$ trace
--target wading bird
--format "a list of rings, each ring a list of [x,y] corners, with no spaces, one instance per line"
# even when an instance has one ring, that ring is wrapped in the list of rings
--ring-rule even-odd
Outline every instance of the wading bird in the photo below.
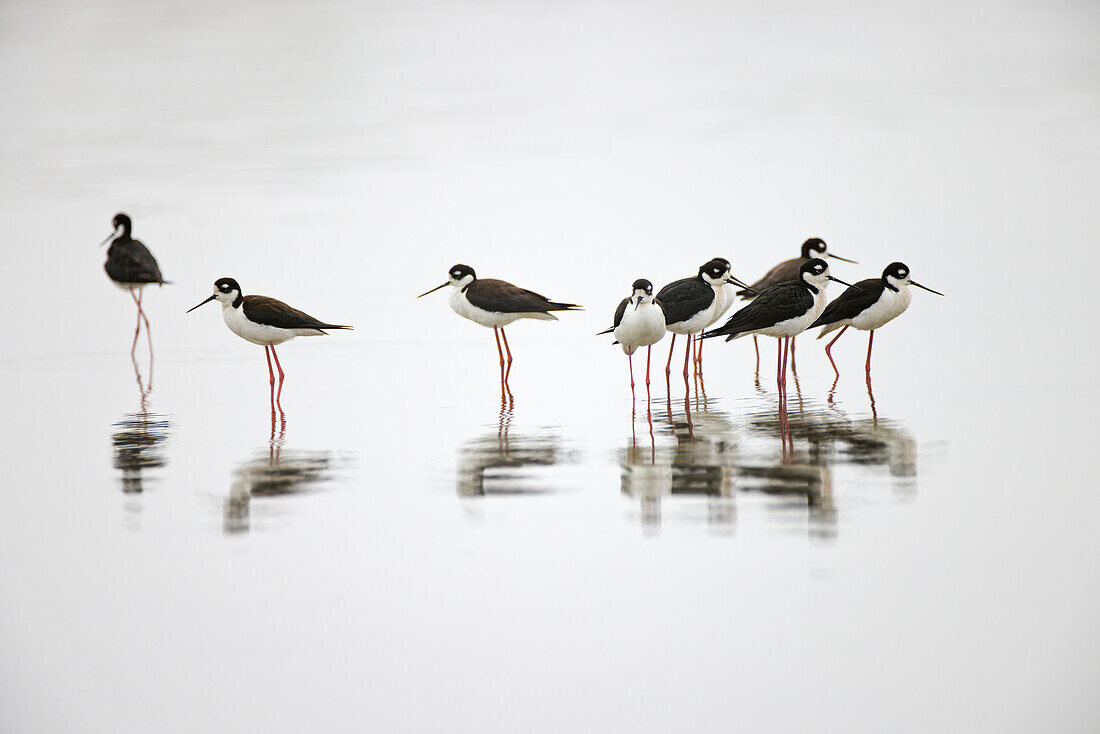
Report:
[[[802,245],[800,257],[790,259],[773,266],[765,275],[752,285],[750,289],[739,291],[736,295],[748,300],[754,298],[759,293],[775,285],[798,280],[801,267],[812,258],[819,257],[828,257],[856,265],[856,261],[847,259],[828,252],[826,243],[821,238],[813,237],[806,240]],[[753,339],[756,352],[757,368],[759,370],[759,354],[757,340],[754,334]],[[790,346],[793,360],[794,345],[793,340]]]
[[[111,280],[120,288],[129,292],[137,307],[138,314],[131,354],[133,356],[143,320],[146,328],[151,360],[153,356],[149,322],[142,308],[142,289],[147,285],[153,284],[162,285],[172,283],[163,279],[157,260],[142,242],[131,237],[132,225],[131,219],[126,213],[118,212],[111,221],[115,231],[100,244],[110,243],[104,268]]]
[[[831,354],[831,348],[849,326],[869,332],[867,357],[865,369],[869,377],[874,331],[905,312],[911,300],[910,284],[938,295],[945,295],[911,280],[909,267],[900,262],[893,262],[883,270],[882,277],[862,280],[846,290],[828,305],[809,328],[823,327],[816,338],[820,339],[837,328],[841,330],[826,346],[825,351],[838,379],[839,371]]]
[[[658,293],[656,299],[665,311],[666,330],[673,334],[666,366],[666,380],[671,371],[671,363],[677,334],[686,335],[687,341],[684,364],[684,377],[686,382],[693,335],[702,332],[714,319],[714,315],[721,304],[719,293],[728,282],[747,288],[745,284],[730,275],[730,263],[723,258],[715,258],[700,266],[696,276],[677,280],[666,285]]]
[[[420,298],[449,285],[454,288],[449,297],[449,305],[456,314],[494,330],[501,370],[502,399],[507,388],[513,359],[503,327],[519,319],[558,320],[551,312],[577,310],[582,309],[577,304],[554,302],[541,295],[518,287],[505,281],[494,279],[478,279],[472,267],[458,263],[450,269],[446,282],[418,296]],[[504,351],[500,350],[503,337]]]
[[[621,345],[624,353],[628,356],[631,390],[633,399],[635,386],[632,364],[632,355],[640,346],[647,347],[646,374],[645,382],[648,394],[650,383],[651,346],[662,339],[666,331],[665,315],[660,305],[655,303],[652,283],[645,279],[637,279],[632,285],[632,295],[622,300],[615,311],[613,326],[596,334],[601,335],[613,332],[617,343]]]
[[[781,416],[785,416],[786,396],[786,367],[790,340],[810,326],[825,309],[825,287],[830,280],[850,285],[829,274],[828,264],[820,258],[814,258],[802,265],[797,280],[778,284],[766,289],[748,304],[736,312],[719,328],[703,334],[704,339],[726,335],[726,342],[749,334],[771,336],[781,340],[777,362],[777,378]]]
[[[215,281],[212,295],[186,312],[188,313],[213,300],[217,300],[221,304],[223,320],[232,332],[251,343],[264,346],[268,364],[273,406],[280,405],[281,393],[285,376],[275,351],[275,346],[298,336],[316,336],[327,335],[324,329],[352,329],[352,326],[325,323],[276,299],[259,295],[243,295],[238,282],[232,278],[221,278]],[[272,356],[279,374],[279,387],[276,395]]]

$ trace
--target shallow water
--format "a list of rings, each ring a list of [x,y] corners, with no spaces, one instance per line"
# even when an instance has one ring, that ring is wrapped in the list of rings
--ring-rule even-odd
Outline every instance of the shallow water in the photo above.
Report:
[[[1090,292],[1065,267],[1090,255],[1099,165],[1095,14],[1089,7],[819,6],[478,4],[260,5],[9,2],[0,8],[0,201],[15,322],[0,350],[5,512],[0,517],[0,727],[5,731],[560,731],[763,731],[1096,730],[1098,497],[1091,464],[1097,359]],[[778,421],[773,340],[763,338],[758,376],[750,342],[706,342],[704,383],[664,374],[667,341],[655,347],[650,402],[636,354],[637,401],[631,402],[624,355],[600,331],[636,277],[667,283],[719,254],[750,280],[813,234],[860,265],[835,264],[842,279],[870,277],[897,258],[945,299],[917,290],[909,311],[876,334],[872,386],[862,375],[866,336],[849,331],[837,344],[839,383],[811,334],[798,339],[798,378],[788,381],[790,442]],[[510,327],[513,401],[502,403],[492,334],[450,313],[442,293],[416,300],[459,261],[588,310]],[[282,345],[284,415],[272,414],[262,353],[227,331],[214,304],[184,315],[222,275],[354,330]],[[99,248],[114,211],[127,210],[174,285],[145,292],[155,356],[151,364],[143,335],[131,360],[133,302],[106,282]]]

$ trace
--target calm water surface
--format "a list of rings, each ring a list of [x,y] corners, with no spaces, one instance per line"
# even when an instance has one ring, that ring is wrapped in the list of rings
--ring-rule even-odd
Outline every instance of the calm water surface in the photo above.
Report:
[[[1096,731],[1100,652],[1095,473],[1094,310],[1087,281],[1068,286],[1091,255],[1100,146],[1095,13],[1085,5],[781,7],[718,3],[627,5],[401,3],[266,5],[8,2],[0,11],[0,198],[14,323],[0,351],[5,477],[0,532],[0,730],[16,732],[217,731]],[[789,382],[789,437],[778,420],[773,340],[762,338],[759,376],[750,343],[707,343],[703,382],[655,374],[651,400],[631,401],[623,354],[597,333],[638,276],[664,284],[721,254],[739,278],[755,278],[813,234],[861,264],[834,268],[845,281],[873,276],[898,258],[946,298],[915,290],[910,311],[876,335],[873,385],[862,376],[866,336],[849,332],[837,345],[839,383],[810,334],[798,340],[798,377]],[[417,301],[456,261],[588,309],[510,328],[513,402],[501,404],[492,334],[452,314],[441,293]],[[284,415],[271,414],[262,351],[230,334],[213,305],[185,315],[221,275],[356,330],[281,346]],[[140,341],[132,360],[133,302],[106,282],[99,248],[116,210],[128,211],[174,285],[146,292],[155,359]]]

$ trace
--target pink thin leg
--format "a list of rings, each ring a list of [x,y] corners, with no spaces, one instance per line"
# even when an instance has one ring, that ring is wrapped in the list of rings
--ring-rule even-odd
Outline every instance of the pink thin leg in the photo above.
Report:
[[[503,351],[501,345],[498,327],[493,327],[499,359],[502,402],[504,401],[505,395],[505,383],[504,374],[505,360]]]
[[[688,367],[689,365],[689,359],[692,353],[693,335],[689,334],[687,336],[687,344],[685,353],[685,357],[683,374],[686,387],[689,373]]]
[[[647,395],[647,407],[651,400],[650,383],[650,369],[652,345],[647,346],[646,373],[646,382],[645,380]]]
[[[507,384],[510,376],[510,371],[512,367],[513,359],[503,326],[500,330],[501,337],[503,341],[504,347],[507,354],[507,365],[504,378],[505,384]]]
[[[265,355],[269,372],[270,398],[272,406],[272,428],[274,431],[274,407],[275,399],[274,390],[275,380],[270,353],[270,346],[268,345],[264,347],[265,351]]]
[[[870,375],[871,365],[871,353],[873,342],[874,330],[872,329],[869,333],[868,348],[866,364],[865,369],[867,374]]]
[[[827,345],[825,349],[826,354],[834,370],[836,378],[839,379],[839,371],[831,355],[831,349],[833,345],[840,337],[844,333],[848,327],[846,324],[840,331]]]
[[[630,373],[630,383],[632,395],[632,400],[636,399],[635,396],[635,382],[633,376],[632,358],[632,354],[628,354],[628,366]]]
[[[665,371],[666,375],[666,382],[671,370],[671,364],[675,342],[676,336],[673,332],[671,341],[668,359],[666,363],[666,367]]]
[[[131,350],[131,356],[133,359],[134,356],[142,322],[142,313],[139,299],[133,288],[128,288],[129,292],[138,308],[134,337]]]
[[[278,358],[274,345],[270,345],[271,354],[274,359],[276,368],[277,368],[279,376],[279,384],[275,402],[281,410],[281,393],[285,376]]]

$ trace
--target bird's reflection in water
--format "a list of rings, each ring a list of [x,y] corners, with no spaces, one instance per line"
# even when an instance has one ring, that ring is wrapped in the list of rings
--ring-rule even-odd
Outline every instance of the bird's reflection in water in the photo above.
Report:
[[[517,495],[540,494],[552,490],[550,476],[544,469],[557,465],[576,462],[576,453],[564,447],[561,436],[553,432],[526,432],[516,433],[511,430],[514,408],[510,405],[501,411],[496,429],[462,444],[457,451],[456,486],[459,497],[477,497],[491,495]]]
[[[146,489],[147,472],[164,467],[167,463],[165,448],[171,428],[169,416],[152,412],[149,408],[149,396],[151,389],[146,386],[136,360],[132,359],[139,396],[139,411],[125,414],[112,425],[111,441],[114,467],[119,470],[122,493],[131,498],[139,497]],[[143,508],[141,502],[132,499],[127,501],[125,508],[129,515],[129,521],[133,527],[138,527],[138,519]]]
[[[738,464],[743,489],[787,496],[803,495],[808,512],[811,534],[821,537],[834,537],[837,531],[837,510],[833,493],[833,470],[840,467],[861,469],[860,480],[876,481],[874,467],[885,467],[895,492],[909,497],[916,492],[917,460],[917,443],[911,432],[899,423],[873,416],[852,419],[834,402],[825,409],[807,398],[798,412],[792,414],[785,430],[771,412],[765,409],[748,416],[748,435],[780,436],[786,429],[790,447],[778,463],[764,453],[744,457]]]
[[[639,502],[641,523],[649,532],[658,530],[662,522],[662,508],[677,507],[677,517],[690,517],[690,504],[673,504],[679,495],[707,497],[706,524],[713,529],[734,530],[737,493],[757,493],[770,497],[767,508],[780,514],[785,525],[796,518],[812,537],[830,539],[838,533],[838,515],[834,487],[834,470],[844,467],[846,481],[854,468],[860,486],[882,484],[880,468],[886,468],[893,491],[908,496],[916,492],[917,441],[901,423],[872,416],[848,417],[835,402],[824,407],[801,395],[796,380],[788,420],[780,420],[773,398],[748,398],[748,410],[736,418],[722,410],[691,411],[692,401],[668,404],[664,413],[656,413],[657,439],[652,445],[635,437],[620,454],[621,491]]]
[[[126,414],[112,425],[113,464],[120,472],[122,491],[127,494],[140,494],[145,490],[144,472],[163,467],[168,463],[165,454],[165,444],[171,425],[168,416],[143,410],[138,412]]]
[[[225,502],[223,514],[223,530],[226,535],[245,533],[252,528],[252,499],[257,498],[271,498],[312,491],[332,479],[343,463],[329,451],[294,450],[284,448],[286,429],[286,416],[280,413],[279,429],[277,433],[274,411],[272,417],[272,433],[267,446],[253,457],[238,464],[233,472],[229,495]]]
[[[724,533],[732,531],[736,517],[736,507],[733,498],[736,448],[735,438],[728,415],[720,411],[692,412],[690,398],[685,397],[682,410],[673,411],[671,402],[666,402],[666,412],[656,414],[657,436],[674,439],[674,445],[640,445],[634,439],[620,455],[621,492],[639,501],[641,523],[648,531],[655,532],[661,526],[663,502],[672,497],[688,498],[692,497],[705,498],[705,523],[713,530]],[[677,504],[686,516],[700,505],[693,503]]]

